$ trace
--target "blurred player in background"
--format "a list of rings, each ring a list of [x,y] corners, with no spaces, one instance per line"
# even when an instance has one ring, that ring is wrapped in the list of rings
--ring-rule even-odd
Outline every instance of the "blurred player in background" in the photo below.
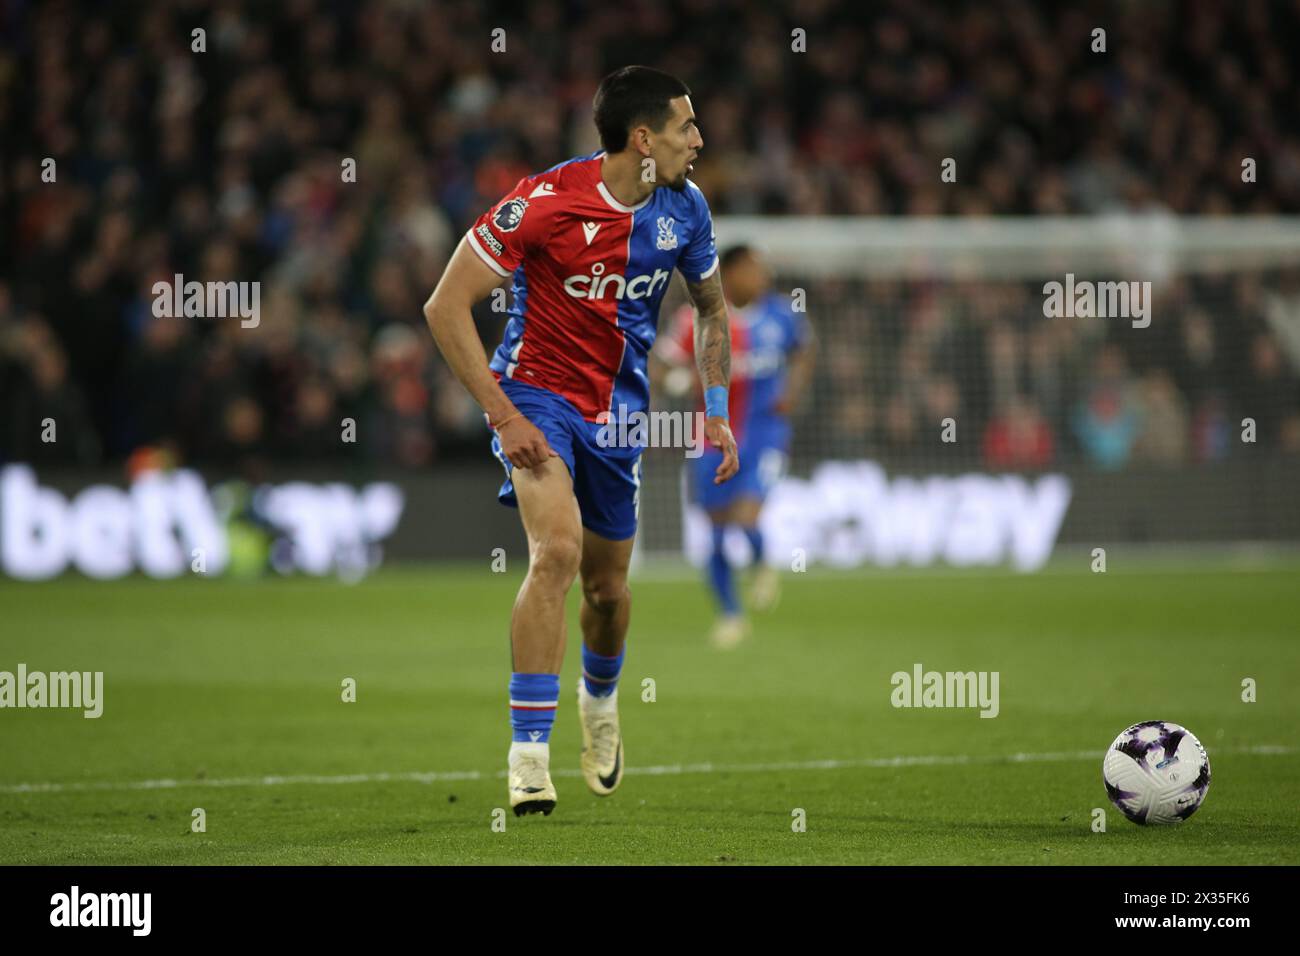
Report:
[[[741,467],[735,479],[722,485],[711,481],[723,454],[711,445],[692,464],[696,502],[709,514],[713,542],[707,578],[720,612],[711,637],[716,646],[731,647],[743,640],[749,630],[736,589],[733,571],[723,547],[727,527],[738,526],[750,543],[754,573],[750,598],[755,610],[770,610],[779,599],[779,579],[774,568],[764,563],[764,542],[758,523],[765,497],[785,471],[791,439],[790,417],[808,388],[815,360],[815,340],[806,314],[793,312],[789,298],[770,291],[771,275],[758,251],[739,244],[721,255],[724,292],[730,316],[732,368],[730,392],[730,424],[741,451]],[[677,312],[671,333],[660,338],[652,368],[655,380],[671,393],[674,381],[687,384],[694,351],[693,308],[685,306]]]
[[[647,357],[656,337],[659,307],[674,267],[682,273],[696,308],[698,369],[708,398],[706,437],[720,448],[714,481],[727,481],[738,469],[736,444],[727,424],[730,337],[709,208],[700,190],[686,178],[703,144],[685,83],[665,73],[634,65],[604,78],[592,104],[603,149],[525,178],[465,234],[424,311],[431,330],[450,368],[483,409],[494,435],[492,449],[507,473],[498,499],[519,509],[529,545],[529,569],[512,610],[511,629],[509,796],[516,815],[553,811],[557,795],[549,771],[549,738],[559,700],[559,675],[566,644],[565,597],[576,576],[582,579],[583,672],[578,689],[583,776],[594,794],[609,795],[624,775],[624,751],[617,713],[617,687],[631,611],[627,575],[637,523],[641,447],[609,447],[599,439],[606,425],[648,410]],[[470,309],[509,278],[514,299],[504,338],[489,364]]]

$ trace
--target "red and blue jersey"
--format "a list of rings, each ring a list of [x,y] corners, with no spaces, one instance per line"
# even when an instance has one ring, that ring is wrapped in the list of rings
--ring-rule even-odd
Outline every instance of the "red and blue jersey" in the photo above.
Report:
[[[596,422],[605,411],[615,420],[649,408],[647,357],[656,337],[659,307],[674,267],[693,283],[709,276],[718,268],[712,222],[704,196],[690,180],[682,191],[661,187],[636,206],[626,206],[612,196],[601,177],[603,151],[570,160],[524,180],[473,225],[465,237],[476,253],[501,277],[512,277],[513,304],[503,340],[489,363],[497,377],[520,381],[552,391],[570,401],[587,421]]]
[[[785,390],[790,355],[809,341],[808,317],[792,310],[787,299],[771,292],[743,309],[727,304],[731,339],[731,372],[729,382],[729,425],[743,451],[748,441],[765,447],[785,447],[789,441],[789,422],[776,408]],[[672,364],[685,364],[694,360],[693,308],[685,305],[675,316],[673,328],[660,345],[661,355]]]

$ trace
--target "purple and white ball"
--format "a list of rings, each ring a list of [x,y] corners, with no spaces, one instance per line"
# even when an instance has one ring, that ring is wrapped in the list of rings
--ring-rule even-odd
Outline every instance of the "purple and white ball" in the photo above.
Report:
[[[1204,748],[1196,737],[1180,725],[1163,721],[1147,721],[1131,726],[1118,736],[1107,752],[1103,764],[1103,780],[1110,800],[1129,820],[1142,825],[1165,825],[1178,823],[1192,815],[1204,800],[1210,781],[1210,763]]]

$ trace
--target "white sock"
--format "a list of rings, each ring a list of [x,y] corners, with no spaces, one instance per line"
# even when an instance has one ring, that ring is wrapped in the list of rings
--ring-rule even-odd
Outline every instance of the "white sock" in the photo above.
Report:
[[[580,685],[582,695],[584,702],[584,709],[596,712],[617,711],[617,697],[618,691],[617,686],[608,696],[598,697],[593,695],[586,689],[585,680]]]
[[[520,759],[526,757],[538,759],[549,765],[549,743],[543,742],[523,742],[513,741],[508,754],[508,763],[512,766]]]

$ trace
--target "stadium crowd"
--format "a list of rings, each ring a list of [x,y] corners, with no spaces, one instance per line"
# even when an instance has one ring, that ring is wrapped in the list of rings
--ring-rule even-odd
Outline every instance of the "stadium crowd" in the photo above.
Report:
[[[1173,466],[1259,452],[1300,455],[1300,281],[1300,271],[1181,277],[1160,288],[1151,311],[1162,318],[1139,331],[1113,319],[1044,319],[1041,283],[976,283],[868,282],[826,291],[821,327],[833,320],[834,348],[825,352],[814,414],[795,437],[805,455],[876,456],[921,462],[981,460],[990,470],[1035,469],[1081,461],[1106,470],[1141,463]],[[944,420],[956,422],[954,447],[940,451]]]
[[[718,215],[1058,214],[1164,210],[1180,214],[1300,214],[1300,125],[1295,107],[1300,10],[1295,3],[1079,4],[1066,11],[1027,2],[854,4],[817,0],[755,5],[723,0],[632,0],[621,4],[284,0],[273,4],[227,0],[112,4],[61,1],[7,5],[0,32],[0,460],[115,463],[142,446],[165,445],[187,462],[346,458],[416,467],[483,450],[483,419],[435,353],[420,310],[465,226],[524,175],[596,148],[589,101],[604,71],[642,61],[681,75],[693,88],[706,145],[694,177]],[[1138,344],[1101,341],[1070,324],[1044,322],[1032,287],[827,283],[810,287],[811,316],[837,344],[823,353],[811,427],[798,446],[811,454],[901,454],[932,440],[931,425],[951,413],[979,437],[963,447],[995,467],[1037,467],[1078,457],[1112,469],[1134,460],[1177,462],[1229,455],[1243,414],[1259,419],[1259,444],[1300,451],[1299,350],[1276,292],[1297,294],[1296,274],[1185,281],[1167,293],[1171,317]],[[177,274],[197,280],[261,282],[260,322],[155,317],[152,286]],[[476,316],[489,348],[498,340],[504,317],[485,305]],[[957,182],[940,181],[942,158],[956,159]],[[1257,160],[1256,181],[1242,182],[1242,157]],[[58,422],[58,442],[41,441],[44,419]],[[806,30],[806,52],[791,51],[793,29]],[[355,421],[355,442],[344,441],[344,419]]]

